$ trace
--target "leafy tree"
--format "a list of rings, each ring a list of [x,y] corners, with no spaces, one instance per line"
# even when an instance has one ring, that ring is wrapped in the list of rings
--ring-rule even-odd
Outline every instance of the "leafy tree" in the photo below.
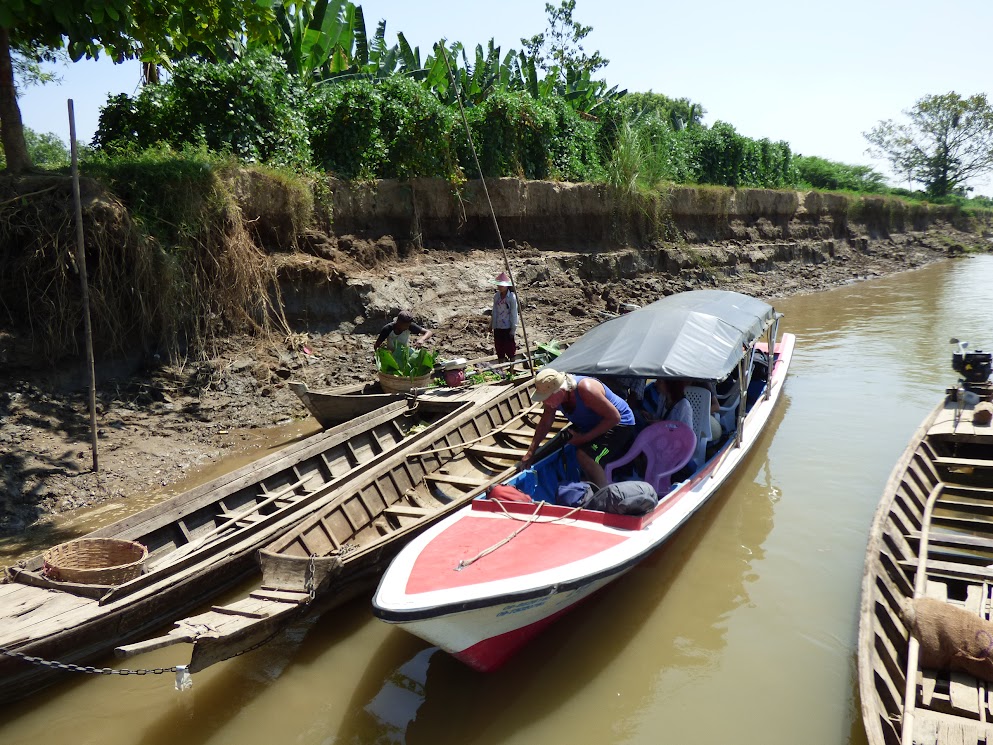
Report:
[[[594,51],[591,55],[587,55],[581,43],[593,29],[576,22],[573,16],[576,6],[576,0],[562,0],[558,8],[546,2],[547,27],[546,31],[535,35],[529,39],[521,38],[525,53],[534,59],[538,65],[564,79],[568,71],[576,73],[586,72],[591,75],[608,64],[609,60],[602,57],[598,51]]]
[[[244,38],[267,37],[275,33],[273,3],[254,0],[165,0],[139,3],[129,0],[4,0],[0,5],[0,136],[6,152],[8,169],[15,172],[30,169],[31,161],[27,149],[14,80],[13,52],[26,54],[66,49],[71,59],[77,61],[84,56],[95,59],[104,51],[116,62],[136,58],[158,62],[164,55],[168,59],[192,56],[214,59]]]
[[[908,124],[898,124],[891,120],[883,121],[864,135],[871,145],[869,152],[875,156],[887,158],[896,172],[907,176],[908,180],[923,184],[931,196],[942,197],[956,192],[967,179],[993,171],[993,111],[984,93],[965,98],[954,92],[945,94],[924,96],[906,113],[910,120]]]

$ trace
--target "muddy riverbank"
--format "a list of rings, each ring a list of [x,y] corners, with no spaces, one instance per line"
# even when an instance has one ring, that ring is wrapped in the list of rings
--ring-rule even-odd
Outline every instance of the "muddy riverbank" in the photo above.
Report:
[[[334,329],[298,318],[293,334],[282,340],[261,341],[245,336],[223,338],[211,359],[179,365],[157,365],[122,376],[105,364],[99,372],[98,409],[99,475],[92,472],[86,380],[83,370],[8,368],[0,378],[0,442],[3,494],[0,504],[0,535],[13,537],[29,533],[65,538],[56,529],[59,515],[114,500],[126,502],[171,485],[224,458],[263,447],[267,438],[257,430],[306,419],[306,412],[284,382],[301,378],[313,388],[373,378],[372,346],[377,330],[388,318],[381,312],[338,323]],[[751,250],[751,264],[731,271],[693,264],[677,271],[643,273],[633,277],[610,277],[629,258],[625,251],[596,255],[539,251],[518,245],[511,253],[511,264],[520,285],[529,340],[532,344],[579,335],[625,302],[642,304],[665,294],[698,287],[721,287],[772,299],[914,268],[946,257],[950,230],[903,234],[854,248],[843,246],[830,257],[807,255],[784,261]],[[492,289],[486,281],[501,269],[502,259],[498,251],[471,249],[452,251],[424,250],[349,278],[352,283],[375,282],[372,305],[382,308],[412,305],[421,322],[435,329],[432,344],[443,356],[475,356],[490,352],[487,315]],[[728,248],[716,244],[705,249],[717,258]]]

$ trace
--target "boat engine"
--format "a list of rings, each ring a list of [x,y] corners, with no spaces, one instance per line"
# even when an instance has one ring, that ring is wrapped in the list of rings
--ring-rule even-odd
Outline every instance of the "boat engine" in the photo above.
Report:
[[[968,351],[968,342],[962,342],[955,339],[951,341],[959,346],[952,356],[952,368],[961,375],[966,383],[979,384],[985,383],[990,377],[993,364],[993,354],[984,352],[980,350]]]

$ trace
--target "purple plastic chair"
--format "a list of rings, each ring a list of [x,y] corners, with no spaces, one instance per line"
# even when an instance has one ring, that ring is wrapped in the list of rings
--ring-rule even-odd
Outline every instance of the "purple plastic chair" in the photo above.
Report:
[[[647,463],[643,480],[653,486],[661,499],[671,488],[671,475],[687,464],[693,455],[697,444],[697,439],[692,429],[684,423],[675,421],[660,421],[647,426],[637,437],[628,452],[621,458],[608,464],[605,473],[608,482],[613,483],[612,475],[614,470],[630,463],[641,454],[645,455]]]

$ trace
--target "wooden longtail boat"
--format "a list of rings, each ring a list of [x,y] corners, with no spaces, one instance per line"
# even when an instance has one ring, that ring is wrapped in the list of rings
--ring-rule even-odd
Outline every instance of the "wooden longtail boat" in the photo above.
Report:
[[[83,538],[115,538],[144,544],[150,553],[139,577],[115,586],[56,582],[46,576],[42,555],[8,569],[8,582],[0,585],[0,699],[11,700],[31,693],[67,674],[9,655],[6,651],[67,663],[85,664],[122,643],[139,638],[186,613],[239,582],[254,569],[256,552],[339,494],[337,488],[354,482],[392,453],[430,439],[431,428],[445,421],[458,422],[475,404],[464,400],[400,402],[307,438],[233,472],[89,534]]]
[[[639,474],[639,479],[658,485],[659,504],[642,515],[623,514],[557,504],[557,485],[581,479],[573,446],[538,463],[509,482],[535,499],[532,503],[477,499],[416,538],[398,555],[385,574],[373,599],[374,614],[434,644],[480,672],[497,669],[529,640],[575,606],[621,576],[660,547],[687,520],[702,507],[745,458],[767,424],[783,389],[796,338],[786,333],[777,343],[779,314],[763,302],[733,292],[699,291],[674,295],[596,327],[551,364],[566,373],[644,377],[694,378],[718,381],[736,373],[740,403],[733,406],[731,436],[698,463],[695,473],[672,486],[667,473],[687,463],[694,452],[703,453],[687,424],[664,422],[652,425],[644,454],[649,465],[671,458],[670,470]],[[764,359],[770,350],[767,376],[753,374],[759,353]],[[709,393],[702,411],[709,432]]]
[[[408,448],[381,459],[359,479],[331,492],[318,511],[261,551],[262,577],[247,597],[178,622],[165,636],[118,648],[119,655],[128,656],[175,643],[194,642],[189,672],[196,672],[262,641],[295,616],[313,606],[325,611],[375,586],[377,579],[401,546],[425,528],[510,475],[529,444],[539,413],[531,404],[531,381],[509,389],[483,386],[475,389],[476,395],[497,392],[497,396],[458,419],[439,425],[415,448]]]
[[[991,398],[990,384],[984,379],[967,392],[955,387],[919,427],[889,478],[871,526],[863,577],[858,642],[858,678],[864,726],[870,745],[897,745],[915,743],[993,743],[993,684],[958,670],[925,668],[932,644],[922,643],[913,632],[912,612],[920,618],[919,603],[964,617],[969,624],[990,620],[993,601],[993,427],[972,422],[978,403]],[[988,651],[993,642],[979,645]]]

